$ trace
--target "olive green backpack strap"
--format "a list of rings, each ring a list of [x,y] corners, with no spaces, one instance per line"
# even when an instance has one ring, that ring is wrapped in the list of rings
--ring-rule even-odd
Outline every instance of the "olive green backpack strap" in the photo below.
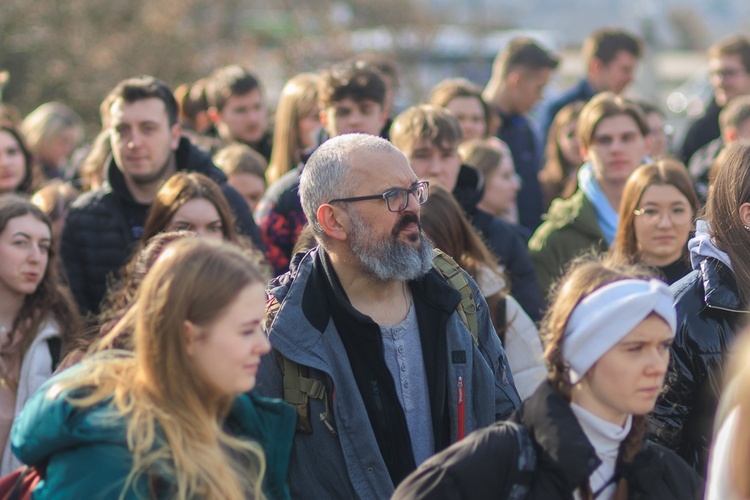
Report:
[[[282,373],[284,395],[283,399],[288,403],[294,406],[298,417],[296,430],[307,434],[312,433],[312,427],[309,402],[310,398],[322,400],[325,406],[324,412],[320,414],[319,418],[333,435],[337,434],[331,423],[325,385],[322,381],[309,377],[309,368],[301,365],[284,356],[278,350],[274,349],[274,353]]]
[[[278,350],[274,349],[276,359],[282,373],[284,396],[284,400],[295,407],[297,414],[297,431],[308,434],[312,432],[311,418],[309,408],[309,398],[319,399],[324,402],[325,407],[319,418],[332,434],[336,436],[336,431],[332,424],[325,384],[319,380],[309,377],[309,368],[300,365],[281,354]],[[461,300],[456,309],[457,313],[472,335],[474,343],[478,345],[478,330],[477,310],[473,291],[463,270],[452,258],[440,250],[435,248],[433,256],[433,267],[440,273],[450,286],[461,294]],[[280,306],[273,297],[268,307],[265,325],[269,328]]]
[[[443,277],[449,284],[453,288],[461,294],[461,300],[456,310],[460,318],[470,332],[476,345],[478,345],[478,331],[479,333],[477,314],[477,309],[473,291],[465,274],[463,269],[448,255],[439,249],[435,248],[433,252],[433,266]]]

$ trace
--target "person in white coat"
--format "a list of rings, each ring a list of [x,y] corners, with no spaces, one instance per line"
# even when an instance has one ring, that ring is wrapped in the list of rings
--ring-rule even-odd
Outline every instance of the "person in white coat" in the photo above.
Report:
[[[13,194],[0,195],[0,449],[2,453],[0,464],[0,476],[8,474],[22,465],[11,452],[8,436],[13,422],[26,402],[51,375],[66,346],[79,329],[80,319],[72,299],[58,284],[50,221],[44,213],[23,197]]]

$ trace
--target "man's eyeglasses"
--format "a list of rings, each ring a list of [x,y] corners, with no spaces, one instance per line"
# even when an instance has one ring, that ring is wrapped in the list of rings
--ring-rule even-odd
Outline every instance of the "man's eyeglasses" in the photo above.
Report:
[[[424,204],[427,200],[429,196],[429,181],[422,181],[416,183],[407,189],[403,188],[399,188],[390,190],[378,195],[374,195],[330,200],[329,203],[340,202],[353,202],[370,200],[385,199],[388,210],[392,212],[401,212],[407,208],[410,194],[414,196],[420,205]]]

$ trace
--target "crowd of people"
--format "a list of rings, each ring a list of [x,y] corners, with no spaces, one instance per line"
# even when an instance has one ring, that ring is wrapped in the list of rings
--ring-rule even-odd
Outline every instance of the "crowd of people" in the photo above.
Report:
[[[84,146],[82,119],[61,102],[44,103],[22,120],[9,102],[0,109],[0,496],[20,487],[35,498],[452,498],[669,499],[750,497],[749,335],[744,332],[750,305],[750,144],[750,38],[736,34],[714,43],[709,52],[713,100],[689,129],[683,145],[669,144],[659,106],[626,95],[645,48],[638,36],[615,28],[590,33],[582,46],[586,72],[572,89],[539,103],[561,59],[534,39],[516,36],[497,55],[485,87],[460,77],[437,82],[425,101],[395,112],[399,70],[387,55],[364,54],[288,80],[272,113],[258,72],[234,64],[174,90],[153,75],[121,80],[100,103],[101,132]]]

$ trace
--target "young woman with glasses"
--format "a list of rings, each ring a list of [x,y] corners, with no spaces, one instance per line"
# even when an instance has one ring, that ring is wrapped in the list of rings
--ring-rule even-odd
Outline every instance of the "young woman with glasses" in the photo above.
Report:
[[[663,159],[641,166],[632,173],[625,186],[619,212],[619,223],[612,252],[616,259],[626,263],[642,263],[656,268],[667,283],[671,284],[680,279],[691,271],[687,249],[687,242],[693,227],[693,220],[698,207],[698,200],[684,165],[675,160]]]

